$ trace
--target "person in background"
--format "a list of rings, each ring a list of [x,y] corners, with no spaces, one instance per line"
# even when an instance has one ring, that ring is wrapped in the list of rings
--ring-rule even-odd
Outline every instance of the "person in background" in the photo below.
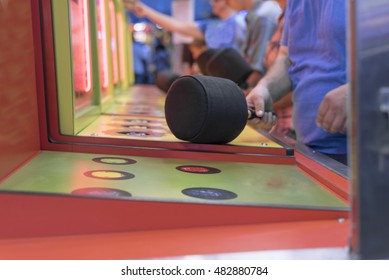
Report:
[[[293,90],[293,123],[298,142],[305,144],[315,151],[322,153],[342,163],[347,164],[347,138],[346,131],[347,113],[346,106],[348,93],[346,64],[346,5],[344,1],[332,0],[318,0],[312,1],[288,0],[285,15],[285,25],[280,50],[275,61],[269,71],[249,93],[246,99],[249,107],[255,108],[256,115],[261,118],[253,119],[254,123],[274,124],[275,119],[272,110],[272,104]]]
[[[264,56],[265,58],[267,44],[273,35],[278,25],[278,19],[282,11],[282,10],[277,1],[255,0],[226,0],[227,4],[232,8],[236,10],[247,10],[248,12],[246,19],[246,39],[243,48],[242,53],[247,62],[251,65],[254,71],[249,77],[247,81],[250,89],[257,84],[257,83],[266,72],[266,68],[264,64]]]
[[[192,75],[203,74],[200,69],[197,63],[197,59],[207,48],[205,42],[202,40],[195,40],[188,44],[184,44],[182,55],[182,61],[184,65],[184,74],[188,75]]]
[[[145,27],[145,30],[135,31],[132,32],[133,50],[133,61],[135,80],[135,84],[149,84],[153,83],[153,77],[152,73],[153,69],[153,62],[152,60],[153,56],[153,52],[151,47],[149,41],[150,36]]]
[[[171,68],[170,54],[168,50],[168,48],[164,43],[162,39],[157,37],[155,40],[154,47],[154,53],[153,57],[155,68],[154,72],[158,73],[158,72],[170,70]]]
[[[226,48],[231,47],[240,51],[245,41],[246,30],[245,17],[247,12],[238,12],[227,5],[226,0],[211,0],[210,2],[214,15],[218,17],[218,19],[210,19],[197,22],[193,21],[184,22],[159,12],[150,7],[138,0],[123,0],[124,6],[129,10],[134,12],[139,17],[145,17],[169,31],[175,33],[177,33],[191,37],[195,40],[204,41],[208,49],[209,48]]]

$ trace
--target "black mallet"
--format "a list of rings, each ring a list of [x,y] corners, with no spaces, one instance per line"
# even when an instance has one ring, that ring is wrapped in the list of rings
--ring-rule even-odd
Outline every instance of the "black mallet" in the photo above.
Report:
[[[210,76],[225,78],[231,80],[237,84],[243,89],[245,89],[248,87],[247,80],[253,71],[253,69],[250,64],[246,61],[238,51],[232,48],[227,48],[223,49],[209,49],[202,53],[197,59],[197,63],[204,74]]]
[[[158,88],[165,93],[167,93],[170,87],[175,80],[181,76],[179,75],[174,72],[169,70],[165,70],[165,71],[158,72],[156,76],[155,83]]]
[[[230,80],[222,78],[198,75],[196,76],[183,76],[175,80],[168,92],[165,102],[165,115],[168,126],[175,137],[179,139],[196,143],[220,144],[229,142],[233,140],[241,133],[245,126],[248,119],[255,117],[255,113],[248,109],[244,94],[237,84]]]

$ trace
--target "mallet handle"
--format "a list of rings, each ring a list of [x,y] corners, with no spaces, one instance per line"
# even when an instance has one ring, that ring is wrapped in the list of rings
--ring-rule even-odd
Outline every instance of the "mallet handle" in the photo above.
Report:
[[[250,120],[254,118],[258,118],[256,114],[254,109],[250,108],[248,110],[248,120]],[[276,115],[274,111],[271,112],[275,115]]]
[[[248,120],[250,120],[256,117],[257,117],[254,109],[249,108],[248,111]]]

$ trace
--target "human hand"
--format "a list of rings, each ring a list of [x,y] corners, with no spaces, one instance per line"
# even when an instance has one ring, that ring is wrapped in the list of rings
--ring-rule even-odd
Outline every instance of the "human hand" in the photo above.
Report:
[[[319,107],[316,122],[316,124],[324,130],[331,133],[346,133],[347,129],[347,84],[346,84],[332,90],[327,93]]]
[[[123,4],[125,8],[129,10],[134,12],[138,17],[144,17],[146,12],[145,13],[146,8],[144,4],[141,1],[137,0],[123,0]]]
[[[251,90],[248,94],[246,98],[248,108],[255,108],[255,113],[257,117],[250,120],[250,124],[261,128],[268,129],[275,125],[277,121],[276,115],[272,111],[272,105],[273,101],[269,91],[265,86],[259,84]]]

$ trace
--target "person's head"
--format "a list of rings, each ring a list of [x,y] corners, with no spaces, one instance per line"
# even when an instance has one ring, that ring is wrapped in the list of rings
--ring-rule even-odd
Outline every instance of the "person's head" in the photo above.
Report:
[[[198,56],[207,49],[206,44],[204,40],[195,39],[189,44],[188,45],[188,49],[189,49],[191,53],[193,58],[196,59],[197,59]]]
[[[226,3],[232,8],[238,11],[243,10],[250,10],[253,5],[254,5],[255,1],[253,0],[225,0]]]
[[[284,10],[286,6],[287,0],[278,0],[278,3],[280,7]]]
[[[227,0],[210,0],[209,2],[212,7],[213,14],[222,19],[228,18],[232,14],[236,12],[236,10],[235,10],[227,4]]]

